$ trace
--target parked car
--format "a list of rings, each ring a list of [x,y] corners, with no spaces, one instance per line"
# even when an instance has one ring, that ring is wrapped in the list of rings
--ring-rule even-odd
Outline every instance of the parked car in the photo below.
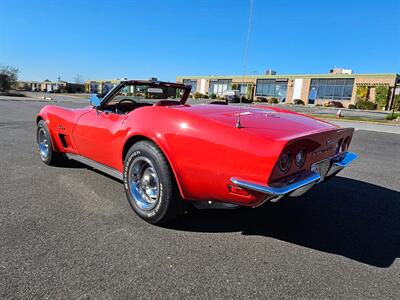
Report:
[[[158,224],[172,220],[185,211],[188,203],[222,206],[243,206],[256,207],[267,201],[276,201],[284,196],[295,197],[302,195],[316,184],[335,175],[352,162],[358,156],[348,151],[353,133],[353,128],[341,128],[332,124],[277,107],[243,107],[211,104],[193,105],[185,104],[191,88],[177,83],[132,80],[122,82],[101,100],[93,95],[89,106],[75,109],[50,105],[43,107],[36,118],[38,147],[41,160],[48,165],[56,165],[66,158],[76,160],[110,175],[122,181],[128,201],[137,215],[150,223]]]
[[[237,90],[227,90],[224,95],[224,99],[229,103],[239,103],[240,101],[240,92]]]

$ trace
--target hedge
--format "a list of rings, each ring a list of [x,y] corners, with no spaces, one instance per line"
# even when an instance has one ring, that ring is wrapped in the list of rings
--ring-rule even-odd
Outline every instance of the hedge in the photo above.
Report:
[[[389,89],[387,86],[377,86],[375,90],[375,96],[376,102],[380,108],[385,108],[387,105]]]
[[[377,106],[377,104],[369,101],[358,101],[356,104],[357,109],[371,110],[375,110]]]

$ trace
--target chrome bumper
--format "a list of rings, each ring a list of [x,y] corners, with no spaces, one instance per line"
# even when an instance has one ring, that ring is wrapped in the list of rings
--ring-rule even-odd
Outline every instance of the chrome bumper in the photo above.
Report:
[[[346,167],[358,157],[355,153],[348,152],[347,153],[340,155],[340,160],[337,161],[338,157],[329,158],[330,163],[330,167],[326,173],[327,174],[321,174],[311,171],[305,171],[301,173],[290,176],[278,182],[275,182],[270,185],[265,185],[232,177],[231,182],[240,187],[267,194],[268,196],[266,200],[274,198],[279,198],[286,195],[294,197],[302,195],[317,183],[325,178],[335,174]]]

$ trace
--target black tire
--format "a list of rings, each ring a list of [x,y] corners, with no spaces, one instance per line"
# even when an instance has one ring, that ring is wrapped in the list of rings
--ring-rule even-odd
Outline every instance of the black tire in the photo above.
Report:
[[[62,154],[55,151],[54,150],[52,146],[52,141],[51,137],[50,132],[45,121],[44,120],[40,120],[37,125],[37,141],[39,153],[41,159],[45,164],[54,166],[60,163],[61,162],[63,157]],[[47,146],[47,152],[45,155],[45,151],[40,150],[42,145],[43,147],[43,143],[41,143],[41,138],[42,140],[43,135],[45,135],[47,140],[46,142]]]
[[[127,198],[130,205],[137,215],[149,223],[158,225],[167,223],[181,215],[185,210],[186,205],[184,201],[180,196],[176,182],[172,171],[167,160],[161,150],[153,143],[149,141],[139,141],[130,148],[126,156],[124,161],[123,182]],[[149,198],[149,194],[142,184],[148,169],[153,179],[144,182],[148,183],[152,181],[153,185],[145,185],[153,187],[153,191],[152,196],[154,196],[155,187],[157,187],[157,196],[153,198]],[[149,199],[155,202],[148,203]]]

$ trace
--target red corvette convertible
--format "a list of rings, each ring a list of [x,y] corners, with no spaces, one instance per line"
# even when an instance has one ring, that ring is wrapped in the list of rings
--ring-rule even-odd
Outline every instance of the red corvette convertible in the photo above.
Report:
[[[326,122],[275,107],[244,107],[212,104],[202,105],[185,105],[191,88],[181,84],[153,81],[123,81],[100,100],[95,96],[91,96],[91,106],[78,109],[72,109],[56,106],[45,106],[37,116],[37,139],[40,156],[44,164],[55,165],[65,158],[76,160],[122,180],[130,206],[140,217],[153,224],[166,222],[182,213],[189,201],[198,206],[207,203],[223,206],[245,206],[256,207],[267,201],[276,201],[284,196],[300,196],[316,184],[336,174],[358,157],[348,150],[354,130],[350,128],[341,128]]]

